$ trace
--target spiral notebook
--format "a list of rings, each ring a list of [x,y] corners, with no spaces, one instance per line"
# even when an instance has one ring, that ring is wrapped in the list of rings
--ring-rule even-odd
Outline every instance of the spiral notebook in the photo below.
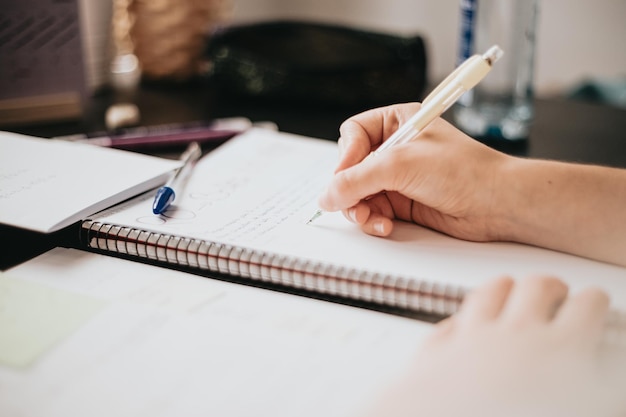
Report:
[[[182,193],[165,215],[155,216],[150,212],[154,191],[85,219],[81,227],[81,243],[89,248],[222,274],[410,310],[446,315],[456,310],[467,290],[487,280],[504,275],[519,277],[540,274],[552,274],[567,280],[573,289],[594,284],[606,288],[617,305],[626,311],[626,268],[529,246],[511,243],[481,243],[462,241],[413,224],[398,222],[391,237],[381,238],[366,235],[339,213],[326,213],[312,224],[305,224],[317,207],[316,199],[330,179],[337,161],[337,145],[333,142],[259,129],[251,129],[208,154],[198,162]]]

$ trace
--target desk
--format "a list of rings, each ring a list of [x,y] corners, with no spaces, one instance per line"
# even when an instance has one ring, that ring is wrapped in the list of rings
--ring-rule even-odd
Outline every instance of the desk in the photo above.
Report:
[[[209,86],[201,83],[185,85],[144,85],[137,94],[136,103],[140,107],[143,125],[152,125],[231,116],[245,116],[254,121],[275,121],[283,131],[331,140],[337,139],[339,124],[348,117],[364,109],[342,108],[329,106],[297,105],[281,103],[260,103],[248,100],[222,99],[213,94]],[[515,146],[503,150],[531,157],[626,167],[626,110],[618,109],[589,103],[556,99],[539,99],[536,103],[536,119],[528,142],[525,147]],[[19,230],[2,228],[3,242],[12,242],[10,249],[5,247],[0,256],[0,269],[6,269],[60,244],[67,238],[67,231],[52,235],[43,235]],[[102,130],[105,110],[114,98],[109,92],[104,91],[96,95],[86,103],[86,113],[83,121],[33,126],[17,126],[7,130],[38,136],[48,137],[82,132]]]
[[[140,109],[143,125],[154,125],[223,117],[244,116],[254,121],[275,121],[282,131],[333,140],[337,138],[339,124],[348,117],[365,109],[285,103],[262,103],[249,100],[225,99],[216,96],[208,85],[201,84],[152,84],[144,85],[137,94],[136,102]],[[536,100],[536,115],[527,147],[511,146],[502,150],[535,158],[543,158],[626,167],[626,110],[592,103],[554,98]],[[111,92],[101,91],[87,102],[83,121],[33,126],[17,126],[4,129],[21,133],[45,137],[104,130],[104,112],[113,99]]]
[[[31,379],[14,374],[29,384],[13,384],[7,377],[5,397],[16,403],[62,415],[93,415],[99,412],[111,415],[139,415],[138,407],[147,410],[144,415],[185,415],[202,412],[206,415],[244,415],[252,408],[268,415],[339,415],[345,406],[364,404],[405,371],[428,327],[425,323],[401,320],[382,314],[268,292],[253,291],[243,286],[231,286],[216,280],[200,280],[171,271],[151,282],[143,281],[144,267],[136,261],[123,266],[119,258],[94,256],[90,270],[63,271],[57,290],[72,282],[86,282],[82,287],[92,289],[87,294],[110,309],[101,311],[111,320],[92,320],[65,349],[56,349],[50,361],[44,362]],[[623,132],[626,127],[626,112],[582,103],[541,99],[537,104],[537,120],[526,152],[529,156],[626,166],[626,145]],[[219,106],[201,91],[155,89],[143,90],[138,100],[146,125],[214,117],[242,115],[255,120],[274,120],[282,130],[334,140],[340,122],[354,112],[349,109],[315,109],[293,106],[224,103]],[[1,231],[4,243],[0,268],[9,267],[72,238],[72,229],[46,236],[17,230]],[[95,98],[84,124],[70,123],[13,129],[18,132],[48,136],[100,129],[106,97]],[[58,253],[54,260],[41,263],[42,284],[56,265],[83,267],[88,264],[71,260],[92,258],[88,252]],[[30,279],[39,279],[29,262],[21,272]],[[121,269],[127,272],[122,276],[107,272]],[[104,292],[109,299],[95,299]]]

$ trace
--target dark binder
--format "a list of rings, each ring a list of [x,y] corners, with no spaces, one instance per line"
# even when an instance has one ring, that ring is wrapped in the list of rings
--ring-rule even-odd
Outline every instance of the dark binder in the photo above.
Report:
[[[426,48],[422,36],[404,37],[336,25],[308,22],[279,21],[224,27],[211,35],[207,48],[207,57],[211,67],[210,78],[220,92],[231,97],[243,97],[272,101],[284,101],[364,108],[407,101],[420,101],[426,82]]]

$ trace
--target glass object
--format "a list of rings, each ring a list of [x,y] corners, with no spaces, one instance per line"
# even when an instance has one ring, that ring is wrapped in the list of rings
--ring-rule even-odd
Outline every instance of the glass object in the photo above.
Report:
[[[475,53],[483,52],[496,43],[504,50],[504,55],[494,67],[490,74],[478,85],[462,97],[453,109],[455,125],[476,139],[519,141],[527,140],[534,113],[533,106],[533,81],[537,17],[539,6],[539,0],[461,0],[461,32],[458,63]]]

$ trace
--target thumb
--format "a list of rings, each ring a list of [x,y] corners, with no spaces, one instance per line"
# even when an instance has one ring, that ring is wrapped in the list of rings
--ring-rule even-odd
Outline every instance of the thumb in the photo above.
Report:
[[[336,173],[324,193],[319,197],[318,202],[321,209],[328,211],[333,211],[344,210],[355,205],[360,201],[370,196],[386,190],[390,190],[393,183],[393,176],[395,172],[389,158],[384,157],[369,157],[357,164],[346,168]]]

